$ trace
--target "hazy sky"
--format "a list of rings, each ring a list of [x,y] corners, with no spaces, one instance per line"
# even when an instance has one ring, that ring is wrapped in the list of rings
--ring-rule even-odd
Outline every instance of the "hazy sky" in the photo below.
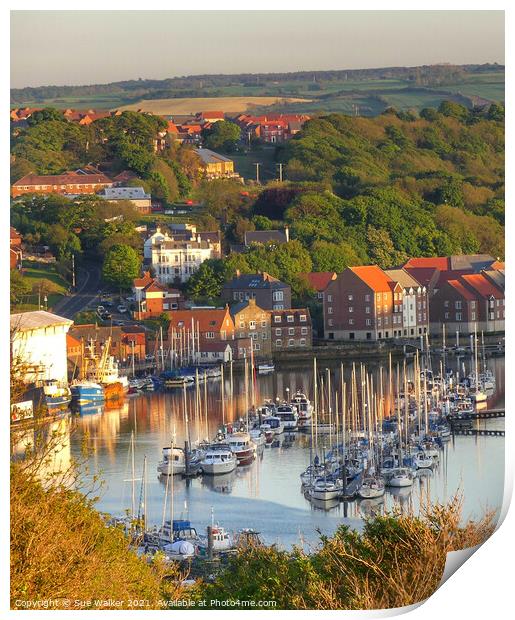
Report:
[[[11,15],[11,87],[49,85],[102,83],[133,78],[160,78],[206,73],[272,72],[394,66],[408,66],[446,62],[461,64],[465,63],[504,62],[504,13],[500,11],[277,11],[246,12],[242,11],[185,12],[171,11],[13,11]]]

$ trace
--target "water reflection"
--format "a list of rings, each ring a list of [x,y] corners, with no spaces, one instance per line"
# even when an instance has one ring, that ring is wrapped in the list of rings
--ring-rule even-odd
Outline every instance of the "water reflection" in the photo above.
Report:
[[[285,546],[317,540],[317,528],[329,535],[342,523],[359,528],[364,517],[398,508],[403,511],[437,501],[443,502],[461,490],[464,495],[464,518],[479,516],[486,507],[497,508],[503,503],[504,439],[500,437],[453,437],[442,449],[439,467],[434,470],[420,470],[411,489],[388,489],[384,497],[377,500],[315,504],[308,501],[301,492],[299,476],[309,462],[310,437],[299,433],[289,433],[278,437],[272,444],[266,446],[253,464],[224,476],[204,477],[188,481],[175,477],[173,487],[175,517],[189,516],[199,530],[210,522],[211,505],[217,519],[231,531],[250,526],[261,532],[267,542],[278,542]],[[188,388],[184,402],[182,392],[156,392],[130,398],[121,409],[74,418],[75,432],[70,436],[71,456],[79,456],[82,440],[86,441],[92,451],[88,464],[92,472],[100,472],[106,484],[98,508],[107,512],[120,513],[131,504],[130,437],[134,431],[137,491],[140,495],[143,458],[147,456],[147,496],[148,522],[158,524],[162,518],[167,479],[158,479],[156,468],[163,447],[170,444],[171,436],[175,433],[179,446],[189,434],[192,441],[212,437],[222,422],[233,421],[244,414],[244,378],[235,375],[224,379],[225,402],[221,407],[221,381],[209,381],[206,390],[200,388],[201,400],[195,388]],[[312,371],[308,368],[279,371],[272,375],[256,377],[255,392],[256,403],[300,390],[311,395]],[[497,391],[488,401],[489,408],[504,407],[504,358],[488,360],[497,380]],[[374,375],[387,398],[387,366],[374,368]],[[477,422],[477,428],[504,429],[504,419]],[[332,369],[331,380],[338,386],[339,367]],[[350,367],[345,366],[345,376],[349,377]],[[231,383],[235,397],[230,397]]]

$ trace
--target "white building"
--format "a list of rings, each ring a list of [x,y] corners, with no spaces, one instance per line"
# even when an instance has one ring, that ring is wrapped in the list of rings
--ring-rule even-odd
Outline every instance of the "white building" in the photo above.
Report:
[[[116,203],[120,201],[130,201],[139,212],[144,213],[151,213],[151,195],[146,193],[142,187],[136,186],[138,187],[113,187],[105,188],[99,195],[107,201],[112,203]]]
[[[47,379],[54,379],[63,384],[67,384],[67,356],[66,335],[73,322],[70,320],[42,310],[15,314],[10,315],[11,361],[27,366],[24,370],[26,383],[32,383]]]
[[[151,265],[155,272],[156,277],[161,284],[171,285],[186,282],[205,260],[221,257],[220,231],[196,233],[196,228],[193,226],[183,232],[169,234],[162,232],[160,228],[144,242],[144,257],[146,265]]]
[[[402,312],[403,336],[409,338],[418,337],[428,331],[429,325],[429,304],[428,293],[426,287],[422,285],[404,269],[391,269],[384,272],[403,287],[402,302]]]

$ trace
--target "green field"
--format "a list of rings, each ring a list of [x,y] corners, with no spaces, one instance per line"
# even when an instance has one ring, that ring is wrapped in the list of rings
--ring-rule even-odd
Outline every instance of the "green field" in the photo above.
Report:
[[[244,154],[232,154],[228,156],[234,161],[235,169],[245,180],[249,179],[256,180],[256,168],[255,163],[261,164],[259,168],[260,182],[267,182],[278,178],[279,172],[275,160],[275,147],[261,147],[263,148],[253,149]]]
[[[256,112],[272,111],[317,113],[328,112],[355,113],[358,105],[358,113],[362,115],[378,115],[388,106],[394,106],[400,109],[421,108],[428,106],[437,107],[443,100],[453,98],[464,103],[463,97],[478,97],[491,101],[505,101],[505,71],[492,71],[478,74],[466,73],[454,82],[435,86],[417,86],[411,81],[400,79],[351,79],[319,80],[315,72],[314,79],[274,81],[270,79],[251,85],[237,83],[227,86],[199,88],[198,96],[182,89],[171,89],[166,96],[154,91],[136,90],[83,96],[24,101],[19,107],[24,105],[37,107],[52,106],[60,108],[97,109],[111,109],[133,104],[137,107],[140,102],[158,97],[184,97],[191,100],[213,97],[302,97],[312,99],[310,103],[293,103],[256,108]]]

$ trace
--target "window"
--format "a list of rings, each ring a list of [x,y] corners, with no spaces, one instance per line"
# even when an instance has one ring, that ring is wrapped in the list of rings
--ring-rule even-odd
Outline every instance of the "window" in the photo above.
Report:
[[[370,326],[371,324],[371,319],[366,319],[365,323],[366,323],[367,326]]]
[[[294,316],[292,315],[287,315],[287,322],[291,323],[294,322]]]
[[[233,295],[233,300],[236,300],[237,301],[239,297],[239,296],[238,292],[234,292]]]
[[[386,305],[384,305],[383,309],[384,313],[387,313],[388,309],[388,306]]]
[[[449,301],[447,300],[444,301],[444,306],[445,308],[449,307]]]
[[[386,301],[387,299],[387,293],[383,293],[383,300]]]
[[[289,339],[288,342],[288,346],[290,347],[294,346],[295,342],[294,339]]]
[[[353,313],[353,306],[349,306],[348,311],[350,312],[348,313]]]
[[[305,346],[306,344],[306,339],[300,339],[300,343],[299,341],[300,346]]]
[[[327,312],[329,313],[327,314],[331,314],[333,313],[333,309],[332,307],[328,307]]]
[[[496,301],[496,306],[498,307],[500,305],[500,301],[498,298]]]
[[[288,331],[289,335],[294,335],[295,333],[295,328],[289,328]]]
[[[301,334],[303,335],[307,335],[308,331],[307,327],[302,327],[301,330]]]
[[[249,322],[249,329],[254,330],[256,327],[256,321],[252,321],[254,320],[250,321]]]
[[[328,302],[332,302],[332,295],[330,294],[327,295],[327,300]]]
[[[273,306],[273,310],[282,310],[284,309],[284,305],[282,304],[274,304]]]
[[[461,321],[462,319],[462,313],[456,313],[456,321]]]
[[[328,321],[328,325],[331,326],[333,326],[333,319],[329,319]]]
[[[494,314],[495,314],[494,312],[490,312],[489,315],[490,320],[494,320]]]
[[[261,327],[265,328],[267,327],[267,323],[266,320],[262,320],[264,321],[261,321]]]
[[[280,323],[281,321],[281,316],[279,315],[275,315],[274,318],[274,322],[276,323]]]
[[[366,314],[370,314],[370,306],[366,306],[365,308],[365,312]]]
[[[240,321],[239,326],[240,328],[244,328],[245,327],[245,323],[244,321]]]
[[[444,315],[445,320],[446,319],[449,319],[449,312],[446,312]]]
[[[253,340],[257,340],[259,335],[256,333],[251,333],[253,334],[249,334],[249,338],[250,336]]]
[[[280,328],[276,328],[275,331],[275,335],[278,336],[282,335],[282,329]]]
[[[476,314],[477,313],[473,312],[471,314],[471,320],[474,321],[476,320]]]
[[[350,318],[348,322],[349,322],[349,325],[353,325],[354,323],[354,319],[352,318]]]
[[[370,295],[368,294],[367,293],[364,297],[365,301],[368,302],[370,301]]]
[[[273,301],[283,301],[284,299],[284,295],[283,291],[274,291],[273,294]]]
[[[260,343],[258,342],[254,342],[253,345],[253,350],[258,351],[256,350],[260,350]]]
[[[215,335],[214,332],[206,332],[205,336],[207,340],[208,339],[214,339]]]
[[[300,322],[306,322],[307,320],[307,315],[300,315],[299,320],[300,318]]]
[[[282,346],[282,340],[280,339],[276,339],[275,343],[277,347],[278,346]]]
[[[379,292],[376,297],[377,298],[377,302],[380,303],[381,301],[381,295]]]
[[[262,332],[262,340],[266,340],[267,338],[267,334],[266,332]]]
[[[351,301],[353,301],[353,295],[351,294],[348,295],[348,300]]]
[[[455,304],[455,309],[461,309],[462,307],[462,302],[460,301],[456,301]]]

